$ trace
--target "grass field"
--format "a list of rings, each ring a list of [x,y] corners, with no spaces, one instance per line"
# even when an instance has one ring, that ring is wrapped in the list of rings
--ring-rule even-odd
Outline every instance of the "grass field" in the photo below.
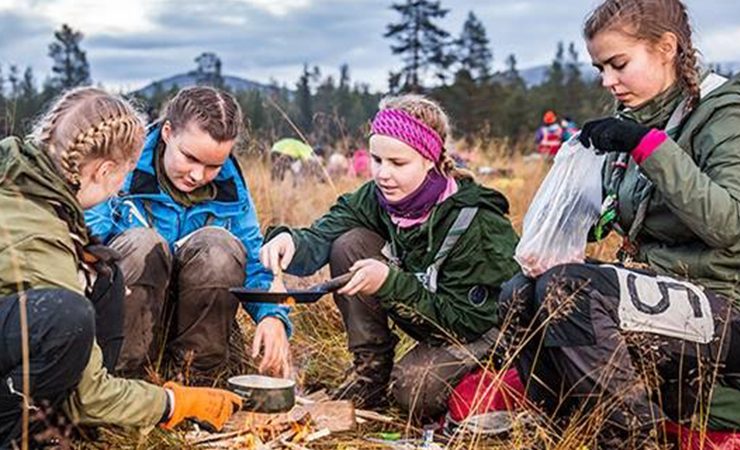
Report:
[[[315,305],[296,307],[292,315],[295,330],[291,349],[300,396],[321,387],[331,388],[342,381],[351,361],[346,345],[342,322],[338,311],[328,296]],[[363,181],[348,177],[333,181],[333,185],[312,180],[272,182],[268,166],[258,158],[246,158],[243,164],[263,227],[278,224],[297,226],[307,225],[327,211],[339,194],[355,189]],[[515,427],[504,440],[485,440],[478,436],[456,436],[447,443],[447,448],[462,449],[478,448],[523,449],[592,449],[592,437],[599,428],[603,414],[596,410],[585,411],[564,430],[544,421],[520,421],[515,416],[515,422],[529,425]],[[477,163],[495,167],[505,174],[478,178],[481,183],[499,190],[506,195],[511,204],[510,218],[518,232],[529,204],[549,166],[547,162],[514,157],[510,158],[491,158]],[[360,449],[390,448],[383,444],[368,441],[366,437],[380,431],[400,432],[404,438],[418,438],[422,432],[403,415],[392,408],[384,412],[393,419],[392,423],[371,422],[360,426],[356,431],[332,435],[308,444],[300,440],[272,448]],[[159,449],[194,448],[192,436],[183,431],[178,433],[165,433],[156,429],[146,434],[130,433],[109,428],[98,430],[97,443],[76,441],[73,448],[152,448]],[[613,237],[600,244],[589,248],[590,254],[603,260],[613,259],[618,240]],[[325,267],[320,273],[308,278],[286,277],[286,284],[296,286],[309,284],[329,276]],[[223,448],[259,448],[250,434],[249,438],[221,442]],[[238,318],[248,344],[255,326],[245,314],[241,312]],[[254,362],[242,354],[239,371],[254,372]],[[395,355],[400,356],[414,344],[403,336]],[[155,368],[151,377],[155,382],[173,376]],[[214,384],[221,385],[227,374],[218,374]],[[271,432],[262,429],[261,436],[269,440]],[[487,149],[486,154],[501,154],[493,149]],[[316,431],[307,426],[300,432]],[[489,365],[489,361],[481,361],[481,366]]]

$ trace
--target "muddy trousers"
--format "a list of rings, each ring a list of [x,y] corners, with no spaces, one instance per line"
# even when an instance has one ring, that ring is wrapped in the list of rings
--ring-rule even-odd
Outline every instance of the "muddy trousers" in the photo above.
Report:
[[[334,294],[334,300],[341,313],[347,334],[349,350],[355,355],[355,370],[366,373],[370,377],[375,377],[378,383],[390,381],[391,391],[396,403],[413,417],[419,419],[433,418],[445,412],[450,393],[463,376],[483,364],[495,344],[497,331],[493,330],[478,340],[463,346],[432,342],[419,342],[394,365],[393,360],[394,348],[397,340],[389,325],[389,318],[401,329],[414,336],[421,334],[403,315],[407,313],[384,308],[376,297],[363,295],[347,296]],[[380,235],[363,228],[356,228],[344,234],[333,242],[330,259],[331,275],[335,276],[346,273],[356,260],[371,258],[386,260],[381,254],[385,241]]]
[[[137,228],[128,230],[115,238],[109,245],[124,256],[120,263],[127,289],[124,305],[124,340],[117,368],[123,374],[142,376],[145,366],[159,361],[166,346],[167,353],[179,367],[188,363],[191,369],[200,372],[213,371],[224,364],[228,356],[228,341],[239,303],[227,290],[231,287],[243,285],[245,278],[246,252],[240,241],[224,228],[206,227],[191,234],[171,251],[165,239],[151,228]]]
[[[38,432],[44,428],[44,420],[50,420],[58,408],[78,383],[89,358],[95,333],[95,311],[90,301],[81,295],[62,289],[38,289],[25,292],[29,343],[29,360],[31,420],[31,434]],[[9,448],[12,440],[20,438],[22,429],[23,381],[23,364],[21,324],[21,305],[18,294],[0,298],[0,449]]]
[[[644,283],[656,285],[653,293],[664,293],[662,300],[646,294],[649,289],[628,289],[629,296],[620,295],[620,281],[614,268],[590,264],[574,264],[556,267],[535,280],[518,275],[504,285],[500,299],[500,310],[508,329],[504,331],[529,398],[554,417],[600,420],[599,448],[640,448],[663,440],[662,425],[666,418],[685,423],[694,413],[705,412],[709,397],[708,389],[713,383],[702,376],[717,374],[716,382],[731,385],[740,379],[740,315],[730,302],[705,290],[715,338],[706,345],[652,332],[636,331],[626,326],[620,313],[620,298],[626,300],[659,318],[661,302],[665,308],[672,301],[686,301],[684,296],[670,297],[676,283],[649,273],[620,269],[628,276],[645,276]]]

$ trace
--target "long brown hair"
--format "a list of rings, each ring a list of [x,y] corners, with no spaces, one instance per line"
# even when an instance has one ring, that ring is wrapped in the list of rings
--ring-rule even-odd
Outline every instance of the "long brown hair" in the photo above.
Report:
[[[195,86],[180,90],[175,97],[168,102],[164,109],[161,120],[170,122],[173,132],[176,133],[186,127],[192,122],[209,134],[211,138],[218,142],[223,142],[236,139],[243,130],[243,117],[241,108],[235,98],[229,93],[208,86]]]
[[[443,175],[458,178],[473,178],[473,174],[468,171],[457,168],[455,162],[449,154],[447,149],[451,136],[451,128],[449,116],[439,104],[433,100],[421,95],[415,94],[405,94],[398,96],[390,96],[382,98],[379,105],[379,110],[388,109],[400,109],[410,114],[430,127],[438,134],[444,143],[441,157],[437,167]]]
[[[599,32],[607,30],[616,30],[638,39],[645,40],[651,43],[656,43],[667,33],[672,33],[676,36],[678,45],[676,58],[674,62],[677,77],[689,96],[687,107],[691,108],[698,103],[700,96],[700,78],[697,66],[697,50],[693,47],[692,38],[692,31],[686,5],[680,0],[606,0],[591,13],[584,24],[583,33],[587,40],[593,39]]]
[[[132,105],[122,98],[97,88],[83,87],[70,90],[60,96],[37,123],[31,135],[33,142],[49,155],[54,164],[75,192],[80,188],[80,168],[91,159],[104,158],[122,163],[129,162],[136,157],[143,145],[145,133],[144,122],[140,114]]]

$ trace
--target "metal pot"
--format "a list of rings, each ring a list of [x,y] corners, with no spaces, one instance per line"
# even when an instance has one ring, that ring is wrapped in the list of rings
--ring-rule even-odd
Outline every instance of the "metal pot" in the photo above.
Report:
[[[243,399],[243,403],[242,410],[261,413],[281,413],[289,411],[295,404],[295,383],[293,380],[269,377],[260,375],[243,375],[232,377],[228,379],[228,388]]]

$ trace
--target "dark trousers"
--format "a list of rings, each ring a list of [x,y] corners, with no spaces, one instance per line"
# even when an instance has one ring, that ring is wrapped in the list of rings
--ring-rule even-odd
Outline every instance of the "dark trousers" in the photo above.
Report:
[[[510,328],[505,332],[516,357],[516,365],[527,391],[527,396],[553,416],[562,417],[582,412],[582,416],[601,417],[604,421],[598,444],[605,448],[641,448],[647,442],[662,438],[654,435],[666,417],[679,422],[689,420],[693,414],[705,411],[712,382],[701,378],[714,374],[734,376],[740,373],[740,359],[733,355],[732,347],[740,345],[740,315],[728,300],[705,291],[710,307],[716,339],[706,345],[648,332],[624,331],[620,314],[620,285],[615,269],[591,264],[573,264],[556,267],[535,280],[519,275],[503,285],[499,310]],[[655,298],[632,299],[648,310],[659,301]]]
[[[44,424],[39,418],[52,416],[77,384],[88,361],[95,333],[95,312],[90,301],[78,294],[63,289],[38,289],[25,292],[29,343],[30,399],[23,399],[23,369],[21,339],[20,301],[18,295],[0,297],[0,448],[9,447],[12,440],[20,438],[22,423],[22,402],[26,401],[31,405],[32,433],[43,428]]]
[[[347,334],[349,350],[355,354],[370,354],[376,359],[387,360],[392,364],[393,353],[397,338],[392,334],[389,324],[389,318],[405,332],[420,341],[394,365],[391,374],[391,391],[397,404],[415,418],[426,418],[435,417],[446,411],[448,398],[452,390],[464,375],[481,366],[496,344],[498,330],[494,329],[476,341],[464,345],[447,343],[431,336],[432,332],[415,322],[406,309],[400,311],[392,308],[385,309],[376,297],[361,294],[350,296],[334,294],[334,300],[341,313]],[[346,273],[357,260],[369,258],[384,260],[381,250],[385,243],[383,237],[365,228],[355,228],[336,239],[332,247],[330,261],[331,275],[336,276]],[[377,372],[384,368],[370,366],[366,371]]]
[[[164,238],[151,228],[136,228],[128,230],[115,238],[109,245],[124,257],[120,263],[127,289],[123,307],[124,339],[117,369],[124,374],[141,376],[145,366],[160,360],[165,345],[176,363],[180,365],[191,358],[191,368],[201,372],[212,371],[226,362],[229,350],[229,339],[239,303],[228,291],[230,287],[243,285],[245,279],[246,251],[240,241],[224,228],[207,227],[195,232],[172,252]]]

